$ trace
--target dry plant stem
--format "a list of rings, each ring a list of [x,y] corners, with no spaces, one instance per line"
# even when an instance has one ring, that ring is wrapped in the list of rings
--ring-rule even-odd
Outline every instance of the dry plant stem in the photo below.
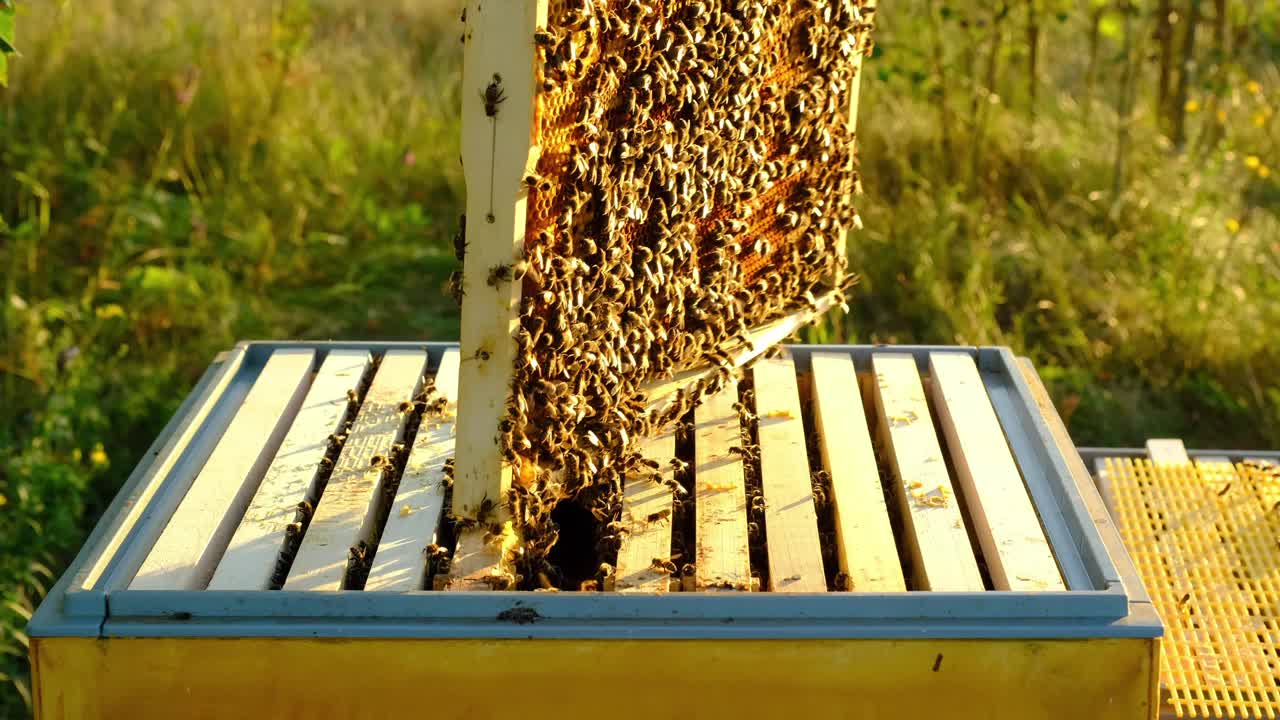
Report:
[[[1117,122],[1117,137],[1114,160],[1112,196],[1113,207],[1119,207],[1125,186],[1125,178],[1130,139],[1137,57],[1134,47],[1133,7],[1126,1],[1124,8],[1124,70],[1121,84],[1120,103]]]
[[[973,141],[971,145],[969,164],[969,180],[971,184],[976,181],[981,160],[984,156],[986,132],[992,104],[990,99],[996,94],[999,83],[1004,32],[1004,21],[1009,11],[1008,3],[1004,0],[993,7],[985,73],[985,84],[981,90],[974,93],[971,109],[971,116],[974,122]]]
[[[1034,122],[1036,116],[1038,89],[1038,64],[1041,28],[1040,26],[1038,0],[1027,0],[1027,15],[1026,36],[1028,52],[1027,82],[1028,86],[1028,108],[1029,118]]]
[[[1174,48],[1173,37],[1173,28],[1171,17],[1173,11],[1172,0],[1159,0],[1155,13],[1155,21],[1156,27],[1154,36],[1159,45],[1159,61],[1156,103],[1156,112],[1158,120],[1161,116],[1167,116],[1167,106],[1169,99],[1170,81],[1172,74],[1173,52]],[[1096,14],[1100,17],[1104,8],[1099,8]],[[1096,40],[1091,47],[1096,49]]]
[[[931,53],[934,77],[938,85],[937,107],[939,111],[941,150],[949,174],[952,168],[951,158],[953,145],[951,132],[953,121],[949,98],[945,52],[940,24],[933,0],[926,0],[926,10],[931,38]]]
[[[1183,26],[1184,30],[1180,48],[1181,56],[1179,62],[1176,90],[1173,100],[1173,116],[1171,139],[1175,148],[1179,150],[1184,148],[1186,137],[1186,120],[1188,93],[1192,75],[1194,71],[1196,35],[1201,16],[1201,0],[1189,0],[1188,12]]]
[[[1090,27],[1088,37],[1088,62],[1086,71],[1085,90],[1084,119],[1086,126],[1090,124],[1092,117],[1092,110],[1096,85],[1098,53],[1102,18],[1106,8],[1102,6],[1095,9],[1090,15]]]

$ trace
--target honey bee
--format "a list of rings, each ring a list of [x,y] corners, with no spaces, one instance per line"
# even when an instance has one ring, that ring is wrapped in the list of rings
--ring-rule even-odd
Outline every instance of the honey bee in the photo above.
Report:
[[[535,45],[545,48],[556,44],[557,40],[556,36],[544,28],[539,28],[535,30],[533,38]]]
[[[352,564],[359,565],[365,564],[369,558],[369,545],[363,540],[350,547],[349,552],[349,557]]]
[[[485,110],[486,116],[491,118],[496,117],[499,105],[506,101],[505,91],[502,87],[502,79],[499,73],[494,73],[491,81],[480,94]]]
[[[496,508],[496,504],[488,498],[484,498],[481,503],[477,511],[475,520],[479,523],[484,523],[494,512]]]
[[[510,282],[512,278],[512,264],[500,264],[490,268],[487,279],[487,284],[492,287],[496,287],[501,282]]]
[[[465,294],[464,285],[464,278],[461,270],[454,270],[451,274],[447,283],[446,288],[447,294],[454,300],[456,304],[461,305]]]
[[[663,574],[675,574],[677,571],[677,567],[673,561],[669,558],[660,558],[656,557],[652,559],[651,569]]]
[[[459,227],[453,238],[453,244],[456,260],[460,263],[464,262],[465,254],[467,245],[466,238],[466,214],[461,214],[459,218]]]

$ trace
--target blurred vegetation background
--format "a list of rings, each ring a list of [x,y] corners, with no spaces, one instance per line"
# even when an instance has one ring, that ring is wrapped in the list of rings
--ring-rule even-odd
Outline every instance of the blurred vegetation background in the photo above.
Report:
[[[245,338],[335,338],[456,339],[458,313],[443,292],[463,190],[458,158],[460,31],[457,0],[247,0],[232,4],[210,0],[18,0],[8,89],[0,89],[0,676],[0,718],[24,714],[29,692],[23,624],[148,445],[217,351]],[[867,65],[861,113],[864,230],[850,240],[851,265],[863,275],[846,318],[833,318],[809,333],[810,342],[1003,343],[1036,360],[1079,444],[1137,445],[1149,436],[1176,435],[1199,447],[1280,448],[1280,166],[1280,7],[1268,0],[881,0],[877,56]]]

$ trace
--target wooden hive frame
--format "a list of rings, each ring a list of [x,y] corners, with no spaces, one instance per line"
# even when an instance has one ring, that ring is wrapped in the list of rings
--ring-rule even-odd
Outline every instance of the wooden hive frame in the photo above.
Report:
[[[517,263],[523,258],[530,190],[521,181],[537,167],[541,149],[536,143],[539,106],[534,32],[547,27],[549,0],[468,0],[464,13],[464,60],[462,89],[462,159],[467,190],[465,263],[462,271],[461,328],[456,456],[452,511],[458,518],[479,519],[482,514],[506,527],[497,537],[480,526],[464,531],[453,566],[453,589],[484,589],[508,573],[504,549],[516,546],[503,500],[518,468],[503,454],[497,429],[506,414],[518,351],[514,337],[518,327],[522,286],[521,282],[491,282],[490,268]],[[789,315],[750,329],[748,342],[728,343],[721,348],[739,368],[844,301],[838,289]],[[714,365],[687,367],[668,377],[656,377],[645,386],[650,410],[657,410],[717,371]],[[856,129],[861,61],[858,57],[850,93],[847,121],[851,136]],[[842,256],[845,239],[841,233],[837,243]],[[832,287],[839,288],[843,279],[836,277]],[[874,12],[875,2],[865,3]]]

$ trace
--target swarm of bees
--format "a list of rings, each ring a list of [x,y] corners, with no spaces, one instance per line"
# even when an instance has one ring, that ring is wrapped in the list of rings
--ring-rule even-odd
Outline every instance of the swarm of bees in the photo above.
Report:
[[[607,529],[619,511],[623,476],[646,472],[632,442],[683,417],[703,395],[718,388],[735,364],[724,347],[750,343],[749,329],[818,304],[815,298],[848,289],[843,234],[861,225],[851,201],[858,181],[849,116],[859,58],[870,50],[873,3],[857,0],[549,0],[547,27],[535,31],[537,86],[535,140],[542,150],[536,167],[522,182],[529,194],[523,257],[517,264],[486,269],[489,284],[521,282],[517,352],[506,416],[499,426],[501,452],[523,470],[505,500],[524,539],[520,573],[530,588],[555,571],[544,559],[557,538],[550,509],[566,499],[590,504],[608,545]],[[650,404],[643,385],[687,368],[708,365],[719,368],[658,409]],[[489,117],[505,110],[501,77],[495,77],[480,92]],[[460,262],[466,250],[465,221],[454,247]],[[451,284],[456,297],[464,292],[459,280]]]

